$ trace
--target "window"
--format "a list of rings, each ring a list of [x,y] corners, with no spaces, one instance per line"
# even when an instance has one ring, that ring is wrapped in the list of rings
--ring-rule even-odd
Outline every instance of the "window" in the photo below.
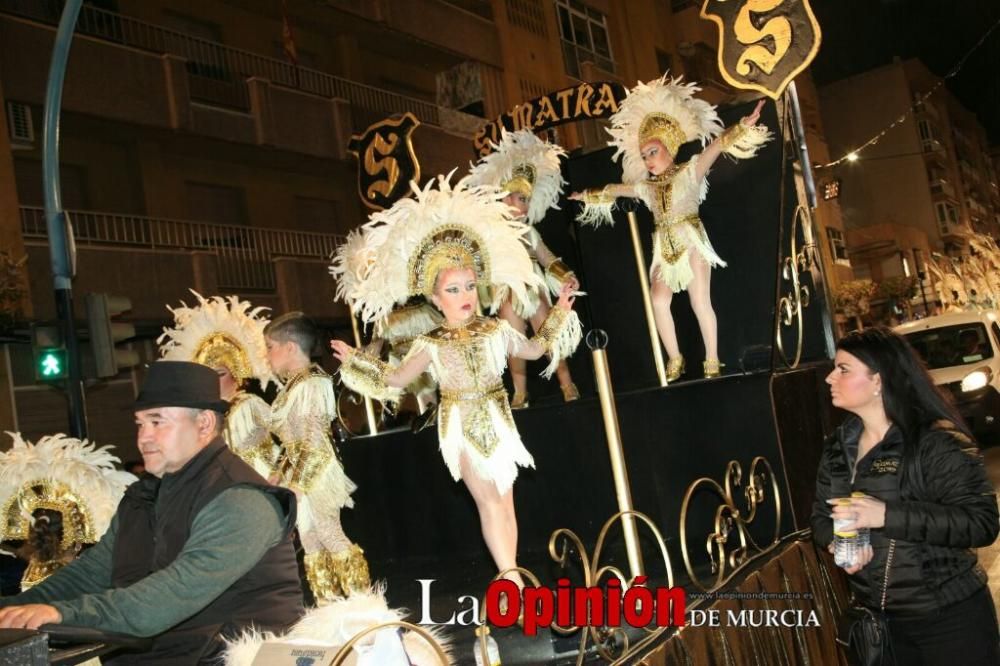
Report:
[[[341,219],[337,212],[336,202],[331,200],[311,197],[295,196],[295,216],[298,230],[325,233],[347,233],[351,227],[342,228]]]
[[[832,200],[838,198],[840,194],[841,179],[833,179],[823,183],[822,187],[823,193],[822,195],[824,200]]]
[[[936,218],[938,223],[940,233],[943,235],[949,233],[949,225],[958,225],[958,217],[957,210],[954,205],[946,202],[937,202],[935,205]]]
[[[221,224],[248,226],[249,222],[244,189],[240,188],[187,181],[186,185],[190,219]]]
[[[837,228],[828,227],[827,232],[830,248],[830,253],[836,264],[851,267],[847,252],[843,232]]]
[[[563,54],[567,73],[574,77],[580,78],[580,63],[585,62],[592,62],[600,68],[613,73],[615,69],[608,33],[606,17],[599,12],[585,5],[578,0],[556,0]]]

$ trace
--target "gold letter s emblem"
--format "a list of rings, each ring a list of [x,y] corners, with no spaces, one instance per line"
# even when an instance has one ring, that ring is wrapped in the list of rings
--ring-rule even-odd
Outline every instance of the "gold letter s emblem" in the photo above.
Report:
[[[395,187],[399,177],[399,166],[397,160],[390,156],[395,150],[399,140],[399,134],[392,134],[387,141],[381,135],[377,134],[365,150],[364,161],[364,166],[367,173],[373,176],[384,170],[387,174],[384,179],[376,181],[369,185],[366,192],[369,199],[375,199],[376,193],[386,197]],[[376,159],[375,154],[376,150],[382,156],[387,156],[382,159]]]
[[[739,57],[736,67],[737,72],[746,77],[752,72],[748,62],[752,62],[767,74],[771,74],[777,64],[785,56],[792,42],[791,24],[786,17],[775,17],[765,23],[761,29],[757,29],[751,20],[750,12],[761,13],[768,12],[782,4],[785,0],[748,0],[740,9],[734,25],[735,35],[740,43],[750,45]],[[774,52],[770,51],[767,47],[758,43],[769,36],[774,40]]]

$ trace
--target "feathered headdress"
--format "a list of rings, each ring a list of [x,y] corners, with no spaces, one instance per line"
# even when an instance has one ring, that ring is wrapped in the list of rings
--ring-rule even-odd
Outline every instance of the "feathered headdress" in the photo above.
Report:
[[[205,298],[191,289],[199,304],[190,308],[184,303],[178,308],[168,308],[176,319],[174,328],[164,328],[163,334],[157,339],[162,360],[186,361],[195,362],[212,367],[226,367],[238,382],[257,377],[263,387],[274,380],[268,361],[263,331],[269,320],[260,315],[269,308],[263,307],[252,308],[252,304],[235,296]]]
[[[521,299],[527,298],[528,289],[544,288],[544,282],[535,272],[523,238],[530,229],[527,225],[512,218],[508,207],[502,200],[506,193],[497,187],[484,185],[475,186],[466,178],[452,185],[450,181],[454,171],[447,176],[438,176],[422,188],[413,183],[413,197],[401,199],[388,209],[374,213],[364,228],[365,239],[376,248],[367,276],[355,288],[355,304],[365,322],[377,322],[387,317],[394,307],[415,295],[432,296],[439,272],[449,268],[472,268],[480,282],[500,288],[505,286]]]
[[[540,140],[534,133],[527,129],[509,132],[504,128],[499,144],[491,144],[494,151],[482,159],[472,167],[469,176],[471,183],[498,186],[507,193],[520,193],[530,198],[530,202],[526,221],[530,224],[538,224],[550,208],[558,208],[558,200],[565,184],[560,167],[560,158],[567,153],[561,146]]]
[[[127,486],[136,480],[135,475],[115,469],[114,463],[121,461],[109,452],[110,446],[98,447],[93,443],[59,434],[42,437],[35,445],[26,441],[17,432],[8,432],[13,441],[12,449],[0,453],[0,541],[28,539],[32,523],[32,515],[36,509],[51,509],[63,515],[62,548],[68,549],[75,544],[96,543],[107,529]]]
[[[680,146],[698,138],[703,146],[724,129],[713,105],[693,96],[701,89],[692,83],[683,84],[680,77],[671,79],[667,73],[660,78],[646,83],[639,82],[627,95],[611,118],[611,127],[607,130],[612,137],[611,144],[617,148],[613,158],[623,155],[623,179],[628,185],[646,179],[648,174],[640,153],[641,147],[650,140],[658,139],[674,157]]]

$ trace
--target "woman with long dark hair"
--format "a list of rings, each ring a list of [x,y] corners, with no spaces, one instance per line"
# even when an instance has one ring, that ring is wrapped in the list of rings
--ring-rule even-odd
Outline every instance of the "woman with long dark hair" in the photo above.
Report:
[[[811,519],[815,541],[832,550],[833,520],[844,521],[847,531],[869,527],[871,542],[856,565],[846,569],[855,602],[877,611],[884,605],[897,664],[1000,664],[1000,638],[994,605],[974,549],[992,544],[1000,530],[996,494],[987,476],[978,449],[962,419],[934,385],[918,357],[903,338],[882,327],[851,333],[838,342],[834,368],[827,378],[834,406],[851,413],[826,442],[818,471],[816,496]],[[894,542],[893,557],[887,571],[890,542]]]

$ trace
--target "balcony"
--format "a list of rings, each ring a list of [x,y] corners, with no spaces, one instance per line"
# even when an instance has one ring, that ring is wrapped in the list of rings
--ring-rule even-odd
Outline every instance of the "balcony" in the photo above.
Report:
[[[922,149],[924,153],[937,153],[943,156],[946,152],[943,144],[938,139],[922,139]]]
[[[917,114],[928,117],[935,120],[939,119],[939,113],[934,104],[928,101],[918,101],[923,94],[924,93],[919,93],[914,96],[914,107]]]
[[[343,315],[343,307],[333,302],[333,283],[327,272],[329,258],[343,237],[339,235],[126,215],[102,211],[66,211],[74,229],[78,266],[75,292],[123,293],[133,300],[135,318],[153,320],[163,319],[165,304],[189,298],[188,287],[206,294],[236,293],[278,310],[304,310],[328,319]],[[54,317],[50,297],[47,240],[44,211],[36,207],[21,207],[20,212],[37,317]]]
[[[273,86],[327,99],[342,99],[357,107],[384,115],[410,109],[423,123],[471,135],[470,127],[475,128],[482,124],[482,119],[438,106],[434,103],[385,90],[305,67],[297,67],[285,61],[230,47],[85,4],[81,11],[77,26],[77,33],[125,48],[158,55],[171,55],[181,59],[186,72],[190,99],[195,102],[242,113],[251,113],[256,102],[248,81],[253,78],[265,81]],[[58,22],[61,3],[45,3],[32,0],[0,0],[0,13],[20,17],[51,26]]]
[[[943,177],[932,177],[929,181],[931,194],[936,197],[945,198],[953,200],[956,200],[955,190],[951,184]]]

